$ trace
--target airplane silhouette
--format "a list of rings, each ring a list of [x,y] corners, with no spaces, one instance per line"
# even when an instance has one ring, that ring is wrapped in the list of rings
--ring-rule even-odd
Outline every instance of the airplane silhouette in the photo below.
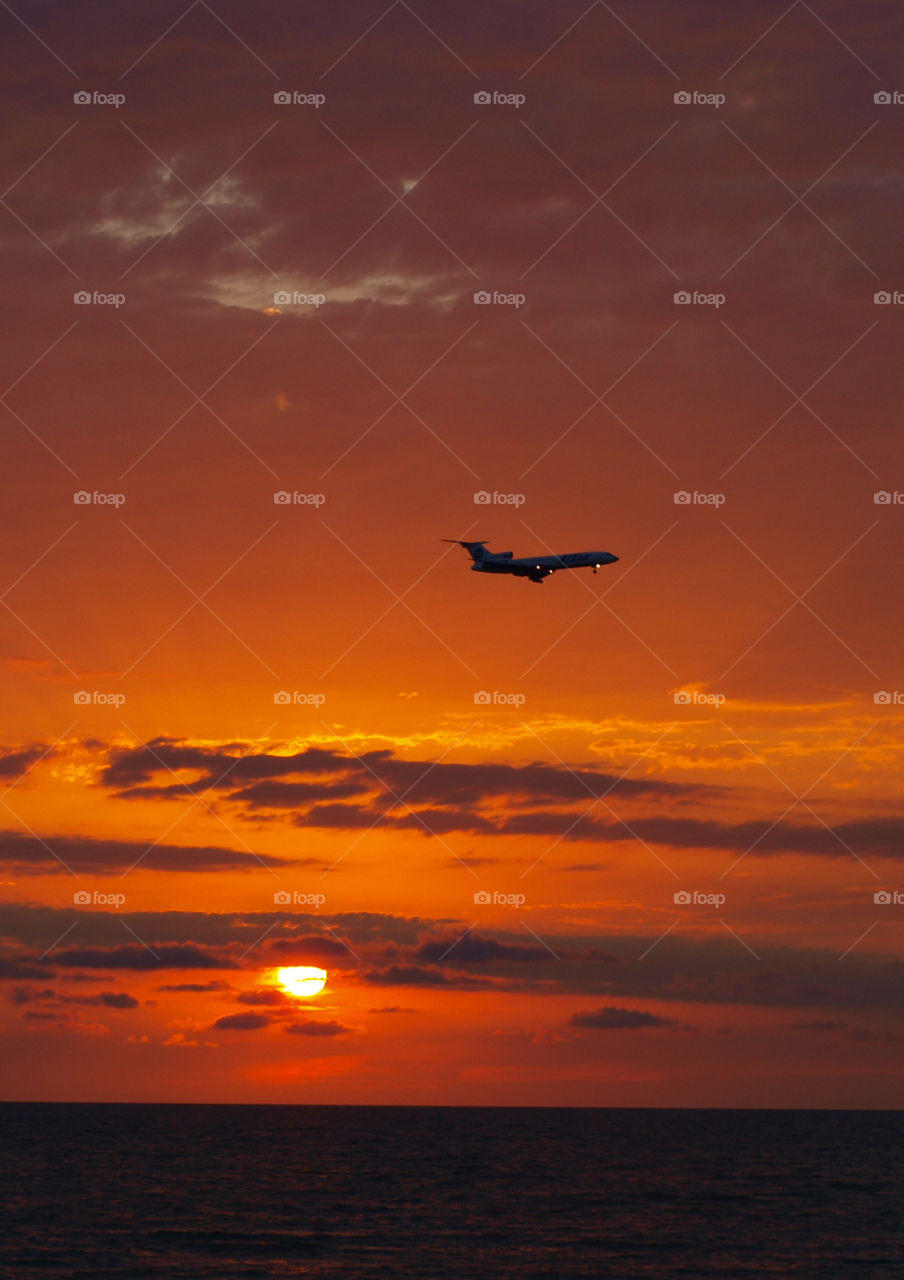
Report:
[[[593,567],[594,574],[601,565],[615,563],[620,558],[605,551],[592,551],[555,555],[515,558],[512,551],[497,553],[488,551],[483,541],[441,540],[465,547],[471,557],[473,571],[497,574],[507,574],[528,579],[539,584],[548,576],[560,570]]]

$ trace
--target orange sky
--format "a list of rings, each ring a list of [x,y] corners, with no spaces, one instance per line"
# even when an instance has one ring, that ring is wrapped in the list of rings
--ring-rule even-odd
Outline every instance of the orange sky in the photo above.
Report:
[[[681,9],[652,2],[621,23],[603,7],[409,9],[354,3],[310,13],[191,10],[185,18],[142,12],[83,27],[55,3],[34,12],[34,34],[8,15],[0,20],[10,68],[3,156],[3,351],[0,819],[2,1091],[4,1098],[649,1105],[899,1106],[902,796],[900,340],[897,166],[904,116],[874,94],[896,91],[891,18],[880,5],[788,11],[761,0],[735,15],[699,0]],[[533,583],[473,574],[454,536],[520,555],[608,548],[619,563]],[[276,969],[293,963],[327,969],[324,992],[306,1001],[280,994]]]

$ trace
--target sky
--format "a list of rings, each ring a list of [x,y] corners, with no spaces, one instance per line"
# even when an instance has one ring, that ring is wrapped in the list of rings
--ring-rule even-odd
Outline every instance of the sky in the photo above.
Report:
[[[882,3],[454,3],[192,3],[36,3],[3,6],[2,239],[0,733],[0,1094],[10,1100],[641,1106],[899,1107],[902,1101],[904,841],[900,568],[904,491],[899,414],[904,282],[900,235],[904,14]],[[470,573],[466,551],[441,539],[479,539],[520,556],[607,549],[618,562],[534,582]],[[324,970],[322,991],[299,997],[278,976],[296,966]]]

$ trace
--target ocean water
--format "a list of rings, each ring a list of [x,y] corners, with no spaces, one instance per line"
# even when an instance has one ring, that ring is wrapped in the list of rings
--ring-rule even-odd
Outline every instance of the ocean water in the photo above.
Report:
[[[244,1280],[251,1277],[440,1278],[719,1277],[904,1277],[904,1115],[897,1113],[542,1109],[0,1104],[3,1275],[14,1278]]]

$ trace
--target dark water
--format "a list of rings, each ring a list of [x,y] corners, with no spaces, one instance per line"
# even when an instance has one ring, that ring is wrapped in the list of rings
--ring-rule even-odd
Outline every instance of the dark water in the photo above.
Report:
[[[904,1116],[897,1113],[780,1112],[1,1104],[0,1117],[3,1275],[13,1277],[108,1277],[239,1280],[249,1277],[455,1277],[569,1280],[584,1277],[903,1277]]]

